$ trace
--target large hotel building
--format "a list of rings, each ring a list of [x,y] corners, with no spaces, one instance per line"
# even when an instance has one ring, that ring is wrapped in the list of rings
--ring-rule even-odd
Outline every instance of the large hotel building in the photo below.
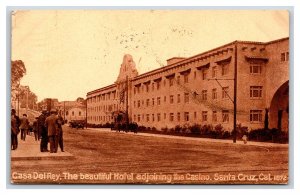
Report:
[[[236,87],[237,123],[252,129],[264,128],[265,123],[270,128],[276,128],[287,131],[289,115],[289,37],[268,42],[236,41],[187,58],[175,57],[167,60],[167,65],[143,74],[138,75],[133,58],[129,55],[124,56],[119,75],[115,83],[92,91],[87,93],[87,123],[92,124],[102,124],[114,122],[118,114],[128,112],[129,121],[148,127],[154,127],[158,129],[167,127],[171,128],[177,125],[207,124],[216,125],[220,124],[227,130],[233,130],[234,86],[234,79],[236,79]]]

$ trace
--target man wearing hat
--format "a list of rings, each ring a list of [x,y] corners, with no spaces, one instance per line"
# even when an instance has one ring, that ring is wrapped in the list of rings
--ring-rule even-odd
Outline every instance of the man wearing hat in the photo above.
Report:
[[[16,111],[17,110],[13,109],[11,111],[11,148],[12,150],[16,150],[18,146],[18,136],[19,130],[20,120],[18,116],[16,116]]]
[[[45,126],[45,122],[47,115],[47,110],[43,110],[41,115],[38,118],[38,123],[37,121],[38,129],[38,137],[41,138],[40,147],[40,151],[42,152],[46,152],[50,151],[48,149],[48,132],[46,127]]]
[[[55,109],[51,109],[50,114],[51,115],[47,117],[45,121],[45,125],[48,131],[48,135],[50,146],[50,153],[56,153],[57,151],[56,147],[56,143],[55,143],[57,139],[58,131],[57,122],[58,118],[56,114],[57,113]]]

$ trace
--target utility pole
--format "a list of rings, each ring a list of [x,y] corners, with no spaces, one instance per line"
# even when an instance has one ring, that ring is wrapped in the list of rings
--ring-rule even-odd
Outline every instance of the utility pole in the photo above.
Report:
[[[128,112],[128,90],[129,92],[128,87],[128,76],[126,76],[126,130],[128,130],[129,121]]]
[[[65,120],[65,102],[64,100],[64,105],[63,109],[64,111],[63,110],[64,114],[64,122]]]
[[[234,107],[234,119],[233,126],[234,124],[233,131],[233,143],[236,143],[237,135],[237,128],[236,130],[237,122],[237,41],[235,41],[235,51],[234,56],[235,54],[234,60],[235,58],[234,65],[234,101],[233,99]]]
[[[88,102],[88,98],[86,98],[86,99],[85,103],[86,102],[85,106],[86,106],[85,110],[87,111],[85,111],[86,115],[85,125],[87,130],[87,117],[88,107],[87,106]]]

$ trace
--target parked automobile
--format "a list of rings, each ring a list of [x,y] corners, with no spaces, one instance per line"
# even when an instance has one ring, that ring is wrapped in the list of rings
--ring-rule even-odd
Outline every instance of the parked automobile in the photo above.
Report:
[[[81,128],[84,129],[85,125],[85,121],[83,120],[72,120],[69,122],[69,126],[72,128],[76,128],[77,129]]]

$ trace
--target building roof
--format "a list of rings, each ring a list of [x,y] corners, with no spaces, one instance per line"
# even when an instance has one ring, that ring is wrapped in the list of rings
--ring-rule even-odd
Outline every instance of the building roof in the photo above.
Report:
[[[246,44],[247,44],[267,45],[283,41],[289,40],[289,37],[284,37],[286,38],[282,38],[274,40],[267,42],[244,41],[238,40],[234,41],[218,47],[212,49],[195,55],[190,57],[173,57],[167,60],[178,59],[182,58],[182,60],[180,60],[175,63],[158,68],[145,73],[139,75],[132,79],[132,80],[136,80],[141,79],[147,76],[152,76],[150,75],[156,74],[160,72],[163,72],[174,67],[179,66],[177,65],[188,63],[194,61],[202,56],[204,56],[221,49],[224,48],[233,46],[235,43]],[[104,87],[88,92],[87,95],[91,95],[91,94],[105,90],[116,86],[116,84],[112,84],[105,87]]]

